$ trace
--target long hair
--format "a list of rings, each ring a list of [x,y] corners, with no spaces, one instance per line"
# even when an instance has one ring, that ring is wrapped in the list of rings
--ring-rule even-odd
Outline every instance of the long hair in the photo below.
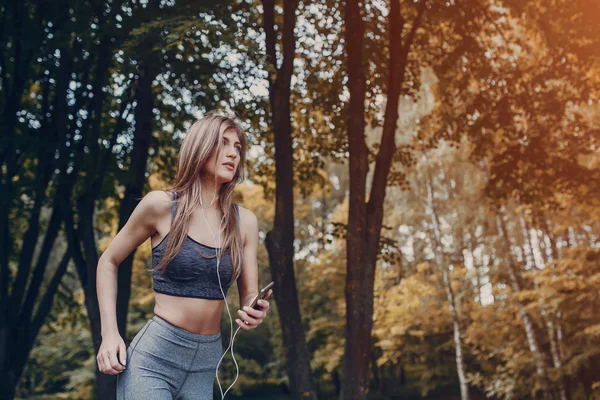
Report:
[[[222,254],[226,249],[230,250],[233,269],[230,285],[238,278],[241,272],[243,249],[241,234],[232,200],[235,186],[246,178],[244,169],[246,148],[246,140],[245,133],[232,117],[221,112],[210,112],[191,126],[182,143],[179,155],[175,180],[171,188],[165,191],[177,194],[176,205],[176,210],[167,239],[166,246],[162,259],[156,267],[163,274],[170,263],[178,253],[186,238],[192,216],[201,201],[201,186],[200,178],[204,172],[205,164],[212,153],[216,151],[215,164],[219,160],[222,149],[223,136],[225,131],[230,129],[236,132],[241,145],[240,160],[238,167],[232,180],[221,185],[218,195],[218,204],[225,220],[223,244],[219,250]]]

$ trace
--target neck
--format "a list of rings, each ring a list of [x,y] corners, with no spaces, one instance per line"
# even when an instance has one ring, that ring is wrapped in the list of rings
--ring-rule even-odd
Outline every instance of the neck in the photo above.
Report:
[[[215,183],[214,179],[201,178],[201,187],[202,207],[205,209],[209,209],[218,208],[219,198],[218,200],[220,186]]]

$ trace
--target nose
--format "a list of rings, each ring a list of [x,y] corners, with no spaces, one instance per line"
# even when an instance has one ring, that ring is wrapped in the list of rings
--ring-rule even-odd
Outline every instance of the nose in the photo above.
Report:
[[[226,155],[228,158],[235,159],[237,156],[238,155],[236,150],[234,149],[236,148],[228,148],[227,154]]]

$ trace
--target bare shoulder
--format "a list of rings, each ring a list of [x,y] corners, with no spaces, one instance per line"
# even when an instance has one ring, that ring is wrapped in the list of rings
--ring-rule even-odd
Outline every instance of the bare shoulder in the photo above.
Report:
[[[166,214],[170,213],[172,205],[172,193],[161,190],[156,190],[150,192],[146,194],[140,202],[137,207],[144,215],[155,217],[160,217]]]
[[[240,218],[240,223],[242,226],[251,227],[258,226],[258,220],[256,216],[253,212],[248,209],[245,208],[240,205],[238,205]]]
[[[255,214],[251,211],[239,205],[238,206],[239,210],[240,222],[240,228],[242,236],[242,240],[245,245],[249,243],[254,243],[258,241],[258,220]]]

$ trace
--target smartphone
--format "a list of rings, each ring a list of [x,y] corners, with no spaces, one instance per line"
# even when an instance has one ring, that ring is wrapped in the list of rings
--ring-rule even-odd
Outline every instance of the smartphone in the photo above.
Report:
[[[258,303],[257,305],[258,300],[264,299],[270,289],[274,286],[274,282],[270,282],[270,283],[260,290],[259,294],[254,300],[251,304],[250,307],[254,309],[259,309]]]

